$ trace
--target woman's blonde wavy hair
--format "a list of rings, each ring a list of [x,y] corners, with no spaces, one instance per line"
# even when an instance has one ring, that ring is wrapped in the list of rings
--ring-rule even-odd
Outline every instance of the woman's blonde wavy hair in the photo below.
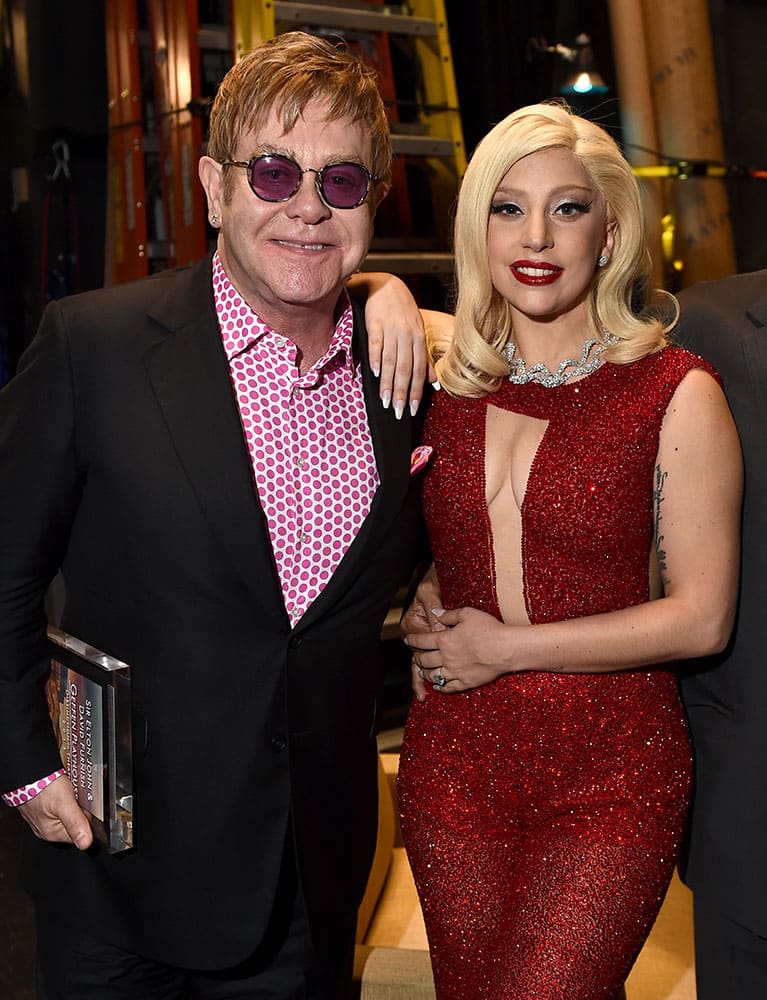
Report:
[[[649,312],[651,261],[646,244],[639,188],[630,166],[616,144],[603,128],[575,114],[563,103],[544,103],[520,108],[498,124],[479,142],[467,170],[459,194],[454,233],[457,293],[455,325],[450,344],[431,344],[434,355],[443,353],[437,364],[439,382],[453,395],[477,397],[497,390],[508,373],[508,365],[502,352],[512,335],[511,307],[492,285],[487,247],[489,213],[492,199],[503,177],[518,160],[532,153],[555,147],[567,148],[578,158],[606,200],[606,222],[614,224],[614,244],[608,266],[596,268],[591,293],[592,334],[601,339],[604,328],[618,340],[604,354],[605,361],[628,363],[662,348],[678,316],[678,305],[672,295],[673,316],[668,322]]]

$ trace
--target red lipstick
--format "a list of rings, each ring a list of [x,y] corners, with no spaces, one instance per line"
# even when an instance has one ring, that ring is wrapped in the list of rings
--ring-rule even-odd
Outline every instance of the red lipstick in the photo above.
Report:
[[[509,268],[520,283],[530,286],[543,286],[551,284],[557,280],[564,269],[544,261],[517,260]]]

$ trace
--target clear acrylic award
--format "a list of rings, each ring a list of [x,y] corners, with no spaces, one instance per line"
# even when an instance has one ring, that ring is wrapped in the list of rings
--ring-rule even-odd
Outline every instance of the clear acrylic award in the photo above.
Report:
[[[90,814],[94,837],[112,854],[133,847],[133,815],[130,668],[127,664],[50,625],[48,632],[51,672],[47,686],[48,704],[62,760],[81,808]]]

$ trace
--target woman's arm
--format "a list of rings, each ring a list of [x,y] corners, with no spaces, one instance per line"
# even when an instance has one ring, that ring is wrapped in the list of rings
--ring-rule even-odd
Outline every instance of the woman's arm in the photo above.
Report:
[[[486,684],[504,673],[530,670],[585,672],[624,670],[716,653],[726,645],[733,625],[737,594],[740,510],[742,491],[742,460],[737,433],[721,388],[705,371],[695,369],[684,378],[672,399],[661,429],[654,484],[655,538],[664,587],[662,598],[626,609],[563,622],[521,626],[506,625],[491,616],[467,607],[441,613],[440,619],[448,628],[444,631],[409,634],[406,641],[414,650],[414,659],[431,681],[436,671],[447,679],[446,693]]]
[[[365,298],[365,320],[368,336],[370,364],[373,371],[380,379],[379,393],[385,409],[392,403],[398,417],[402,415],[408,402],[413,416],[419,406],[426,376],[432,381],[436,378],[427,351],[423,320],[416,302],[405,283],[394,275],[374,272],[358,272],[348,280],[347,287],[352,295],[358,295]]]
[[[356,294],[365,298],[365,320],[368,336],[370,363],[375,374],[380,376],[380,396],[386,408],[392,403],[399,417],[408,403],[414,416],[421,401],[424,382],[427,378],[435,389],[440,388],[428,344],[435,340],[442,344],[449,342],[452,332],[453,318],[450,314],[433,310],[420,310],[406,284],[394,275],[374,272],[358,272],[349,279],[347,287],[352,295]]]

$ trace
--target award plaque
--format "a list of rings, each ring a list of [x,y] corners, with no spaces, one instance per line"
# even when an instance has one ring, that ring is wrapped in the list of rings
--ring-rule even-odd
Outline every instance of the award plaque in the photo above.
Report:
[[[47,686],[48,703],[62,760],[81,808],[90,814],[94,837],[112,854],[133,847],[132,756],[130,693],[130,669],[127,664],[76,638],[53,627],[48,627],[48,634],[51,671]]]

